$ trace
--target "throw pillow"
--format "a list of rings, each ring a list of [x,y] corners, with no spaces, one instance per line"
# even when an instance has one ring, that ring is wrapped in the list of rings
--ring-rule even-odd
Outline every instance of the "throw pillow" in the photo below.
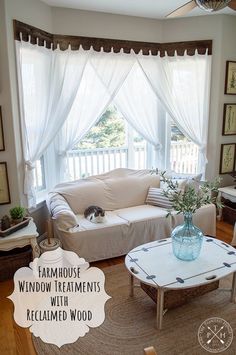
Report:
[[[172,179],[183,179],[199,181],[199,183],[202,177],[202,173],[198,174],[192,174],[178,173],[172,172]]]
[[[188,181],[187,179],[172,179],[173,183],[177,183],[176,182],[178,183],[178,188],[183,191],[184,191],[187,185]],[[165,183],[161,181],[160,186],[163,190],[167,189],[168,187],[167,183]]]
[[[146,203],[147,204],[151,205],[156,206],[167,209],[171,209],[172,208],[172,204],[168,198],[164,196],[163,195],[163,188],[156,188],[150,187],[147,194]]]

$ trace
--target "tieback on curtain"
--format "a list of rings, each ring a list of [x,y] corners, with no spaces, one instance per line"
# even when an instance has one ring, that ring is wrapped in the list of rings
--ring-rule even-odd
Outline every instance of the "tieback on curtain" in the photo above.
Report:
[[[69,151],[66,150],[62,151],[57,151],[57,155],[61,158],[63,158],[67,156],[68,152]]]
[[[30,171],[35,169],[35,163],[32,162],[28,160],[29,161],[25,161],[25,163],[26,169],[30,170]]]
[[[154,145],[154,151],[158,151],[162,150],[163,147],[161,143],[158,143]]]
[[[203,160],[204,165],[207,164],[208,161],[207,156],[207,146],[205,145],[201,146],[199,146],[199,152]]]
[[[28,160],[29,161],[25,161],[25,173],[24,188],[24,192],[27,196],[28,202],[28,206],[31,207],[36,207],[36,193],[34,187],[34,174],[35,164],[32,162]]]

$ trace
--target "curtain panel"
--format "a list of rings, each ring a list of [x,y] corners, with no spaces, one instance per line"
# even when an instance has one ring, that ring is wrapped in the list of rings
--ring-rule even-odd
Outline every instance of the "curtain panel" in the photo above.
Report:
[[[27,197],[28,203],[28,207],[36,206],[36,196],[34,186],[34,173],[35,163],[42,155],[53,140],[67,118],[73,104],[81,82],[81,78],[88,58],[89,52],[82,50],[75,52],[70,49],[63,52],[58,49],[54,51],[45,47],[30,44],[29,42],[17,41],[16,46],[18,70],[19,93],[21,113],[21,121],[23,136],[23,150],[25,165],[25,169],[24,192]]]
[[[97,52],[92,49],[86,51],[81,48],[73,52],[70,47],[66,51],[55,50],[32,44],[30,42],[16,41],[22,130],[23,134],[23,148],[25,164],[25,181],[24,192],[27,196],[29,206],[36,206],[36,197],[34,189],[34,164],[42,155],[50,144],[54,142],[62,163],[67,151],[73,148],[99,119],[109,104],[113,101],[125,118],[146,140],[152,144],[157,152],[161,150],[159,125],[161,117],[159,113],[164,108],[184,134],[200,147],[201,159],[199,170],[204,173],[206,161],[206,154],[210,83],[211,56],[198,54],[169,57],[156,56],[131,53]],[[158,158],[156,162],[157,167],[162,165],[160,161],[161,154],[157,154]]]
[[[174,57],[162,57],[158,56],[154,57],[150,56],[137,55],[137,58],[144,73],[153,90],[168,113],[182,132],[200,148],[200,152],[199,171],[204,174],[207,161],[206,154],[208,131],[210,96],[211,66],[211,56],[207,55],[199,55],[196,51],[194,56],[188,56],[186,52],[183,56],[178,56],[176,52]]]
[[[91,49],[89,51],[89,60],[84,71],[80,86],[68,116],[57,138],[58,142],[57,146],[57,150],[60,155],[65,155],[67,151],[73,148],[87,133],[93,125],[95,125],[103,113],[114,98],[122,85],[125,81],[134,63],[134,57],[128,54],[118,55],[112,52],[110,53],[96,52]]]

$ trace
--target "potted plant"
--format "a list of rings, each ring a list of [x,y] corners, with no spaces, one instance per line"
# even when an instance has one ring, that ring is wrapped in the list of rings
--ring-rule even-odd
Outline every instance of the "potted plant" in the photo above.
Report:
[[[177,214],[183,213],[184,217],[184,223],[176,227],[171,233],[173,253],[179,259],[188,261],[196,259],[200,254],[203,238],[203,232],[193,224],[192,218],[194,213],[201,207],[208,204],[213,203],[219,208],[222,208],[222,204],[217,200],[217,194],[221,179],[217,178],[212,182],[208,182],[208,181],[201,183],[194,180],[189,180],[184,190],[180,190],[178,183],[170,179],[165,177],[165,172],[161,174],[161,179],[167,186],[163,191],[163,195],[168,198],[172,205],[172,209],[168,211],[167,216],[171,215],[172,210],[177,211]]]
[[[25,208],[20,206],[17,206],[11,209],[10,210],[10,215],[12,219],[13,224],[17,224],[23,221],[23,219],[25,216],[26,212]]]

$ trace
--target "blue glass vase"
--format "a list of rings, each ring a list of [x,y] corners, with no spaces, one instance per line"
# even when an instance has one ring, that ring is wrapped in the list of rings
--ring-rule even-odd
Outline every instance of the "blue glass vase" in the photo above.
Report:
[[[186,212],[184,215],[184,223],[178,226],[173,230],[171,234],[172,240],[172,247],[174,255],[180,260],[189,261],[195,260],[199,255],[201,250],[203,238],[203,234],[201,230],[194,225],[192,221],[192,213]]]

